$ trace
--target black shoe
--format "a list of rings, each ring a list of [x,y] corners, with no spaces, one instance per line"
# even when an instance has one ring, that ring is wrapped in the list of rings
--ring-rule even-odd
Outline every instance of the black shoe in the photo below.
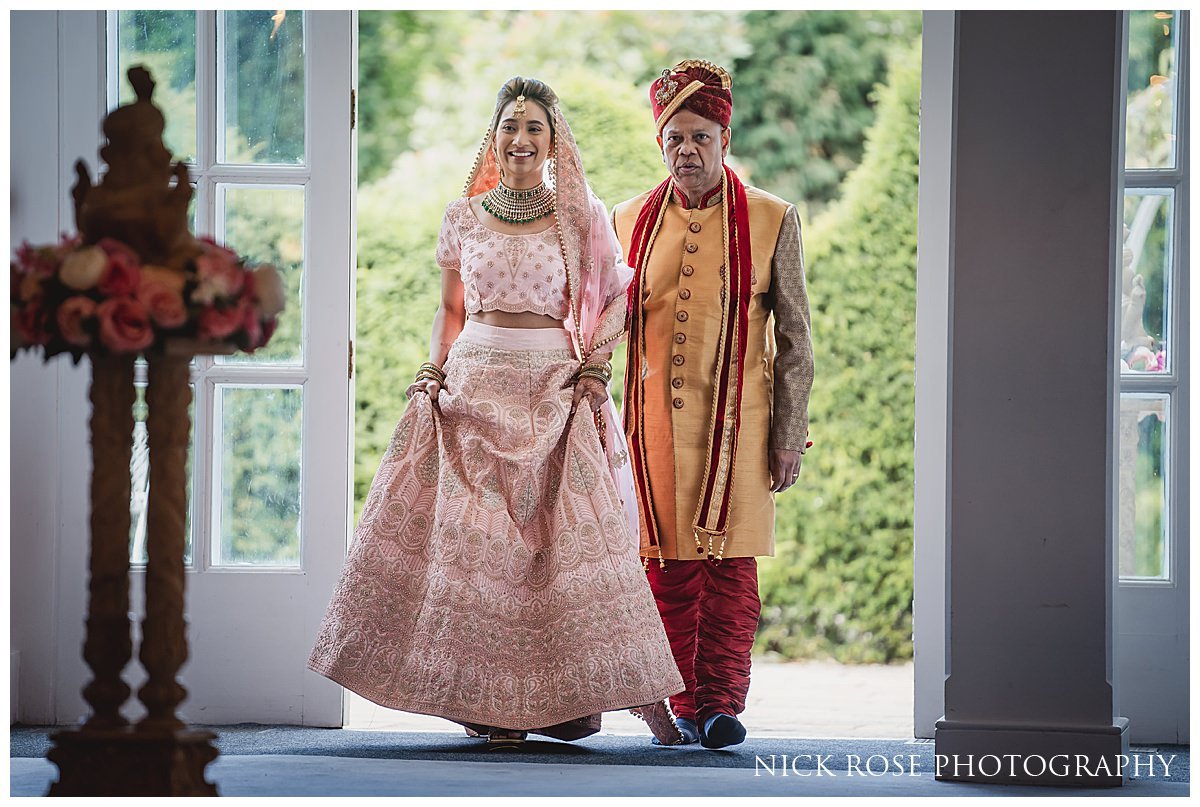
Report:
[[[718,749],[742,743],[746,736],[746,729],[734,716],[723,713],[719,713],[708,718],[704,723],[700,733],[700,743],[704,748],[713,749]]]
[[[682,737],[682,741],[674,744],[677,745],[684,745],[693,744],[699,741],[699,733],[697,725],[695,721],[687,718],[675,718],[675,724],[679,732]],[[658,738],[652,738],[651,742],[655,745],[664,745]]]

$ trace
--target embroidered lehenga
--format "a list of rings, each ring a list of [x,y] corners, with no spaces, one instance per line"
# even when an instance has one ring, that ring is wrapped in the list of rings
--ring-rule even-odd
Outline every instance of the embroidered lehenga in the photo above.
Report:
[[[339,582],[308,663],[311,668],[384,707],[445,717],[482,733],[493,727],[577,740],[600,729],[599,712],[652,704],[684,689],[638,556],[636,506],[623,435],[610,399],[598,415],[585,402],[572,409],[572,378],[586,357],[622,338],[628,276],[602,203],[589,193],[569,127],[555,108],[555,224],[545,233],[502,235],[483,226],[462,197],[449,205],[439,240],[438,263],[461,272],[468,313],[510,294],[562,315],[564,329],[503,329],[468,321],[445,361],[446,380],[435,409],[426,394],[413,395],[376,473]],[[486,139],[464,197],[486,190],[498,178]]]

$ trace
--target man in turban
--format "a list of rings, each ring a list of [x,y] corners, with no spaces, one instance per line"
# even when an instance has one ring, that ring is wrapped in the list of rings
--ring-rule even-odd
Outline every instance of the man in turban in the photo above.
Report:
[[[614,208],[613,224],[635,275],[629,289],[630,337],[625,387],[625,422],[641,515],[641,554],[686,691],[670,699],[684,740],[716,749],[742,742],[746,731],[736,716],[744,710],[749,685],[750,655],[760,611],[756,558],[774,552],[774,495],[795,484],[807,444],[807,402],[814,372],[798,213],[792,204],[742,182],[724,163],[731,142],[732,80],[724,69],[705,61],[685,60],[656,79],[649,90],[661,152],[670,175],[661,185]]]

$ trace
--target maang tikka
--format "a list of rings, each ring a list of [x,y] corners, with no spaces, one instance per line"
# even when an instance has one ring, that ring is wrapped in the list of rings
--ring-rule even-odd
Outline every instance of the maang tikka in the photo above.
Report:
[[[525,95],[518,95],[516,98],[516,102],[513,113],[515,117],[520,118],[526,116]]]

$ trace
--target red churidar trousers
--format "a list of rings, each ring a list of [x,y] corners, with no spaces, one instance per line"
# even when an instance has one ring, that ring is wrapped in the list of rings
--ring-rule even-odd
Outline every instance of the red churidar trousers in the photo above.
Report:
[[[652,559],[649,564],[649,580],[675,660],[686,687],[685,691],[670,698],[671,707],[677,717],[701,721],[716,713],[736,715],[743,711],[749,686],[752,647],[760,613],[756,559],[752,557],[727,558],[717,563],[706,560],[668,560],[664,570]]]

